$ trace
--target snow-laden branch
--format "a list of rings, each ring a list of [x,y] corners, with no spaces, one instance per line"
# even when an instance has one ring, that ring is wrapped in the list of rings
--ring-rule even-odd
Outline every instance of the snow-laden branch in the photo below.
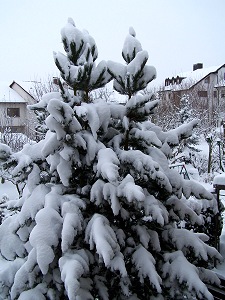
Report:
[[[83,217],[81,212],[82,211],[80,210],[85,208],[85,204],[82,200],[77,197],[70,195],[69,195],[65,197],[71,201],[65,201],[62,205],[62,213],[63,221],[61,242],[62,248],[62,252],[65,252],[64,253],[69,249],[77,235],[82,229],[83,227]]]
[[[65,284],[65,288],[67,292],[68,296],[70,300],[76,300],[78,295],[79,295],[80,284],[79,280],[81,277],[83,275],[89,271],[89,260],[88,256],[85,251],[86,250],[76,250],[74,251],[70,251],[63,255],[59,260],[59,265],[61,273],[61,277],[63,281]]]
[[[132,260],[138,272],[138,276],[140,280],[141,283],[143,283],[146,276],[149,280],[151,285],[156,289],[159,294],[162,290],[160,284],[161,286],[162,281],[161,277],[159,275],[156,270],[155,265],[156,262],[151,253],[147,250],[141,245],[135,250],[135,251],[132,256]]]
[[[189,253],[191,249],[193,254],[196,258],[198,257],[206,261],[210,258],[214,257],[221,261],[222,257],[219,253],[218,253],[216,249],[204,243],[202,239],[198,234],[183,228],[180,229],[172,228],[171,229],[165,230],[162,235],[164,240],[166,241],[170,241],[177,249],[182,251],[185,254]]]
[[[95,214],[89,222],[86,228],[85,236],[85,240],[90,246],[91,251],[96,246],[96,251],[101,259],[102,259],[106,267],[107,267],[114,271],[117,270],[121,273],[122,277],[127,275],[125,264],[123,259],[123,255],[121,254],[117,239],[114,230],[110,227],[109,222],[106,217],[99,214]]]
[[[182,199],[179,199],[175,196],[171,196],[166,202],[167,204],[172,206],[174,211],[179,215],[180,219],[184,220],[187,216],[192,224],[196,224],[201,225],[203,222],[202,218],[192,209],[185,203],[188,200],[184,199],[182,202]]]
[[[166,262],[163,266],[163,277],[169,276],[170,280],[171,281],[178,280],[180,284],[183,283],[187,286],[189,291],[195,290],[197,294],[200,298],[204,297],[209,300],[213,300],[214,299],[212,295],[208,290],[205,284],[200,280],[199,275],[198,269],[194,265],[189,262],[188,261],[182,252],[182,251],[179,250],[174,252],[164,254],[164,258]],[[175,290],[174,293],[175,295]]]
[[[96,167],[97,169],[97,176],[99,176],[101,175],[103,179],[107,179],[110,182],[115,182],[118,180],[119,174],[118,172],[119,168],[118,166],[120,162],[116,154],[113,150],[109,148],[104,148],[106,149],[100,149],[98,153],[98,162]]]
[[[172,188],[168,179],[166,175],[160,170],[159,165],[156,161],[154,161],[150,155],[147,155],[142,152],[138,150],[130,150],[126,151],[121,151],[119,157],[122,163],[129,164],[131,169],[134,169],[134,174],[137,174],[146,181],[151,180],[155,181],[158,185],[159,186],[164,188],[169,192],[171,192]]]

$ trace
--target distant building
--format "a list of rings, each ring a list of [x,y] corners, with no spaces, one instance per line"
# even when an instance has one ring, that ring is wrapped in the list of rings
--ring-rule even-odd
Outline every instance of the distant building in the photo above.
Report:
[[[200,108],[208,111],[209,119],[211,118],[215,110],[219,105],[225,101],[225,64],[219,66],[204,68],[202,63],[198,63],[193,65],[192,71],[181,73],[175,76],[166,78],[164,86],[160,91],[161,98],[164,103],[168,102],[177,105],[179,108],[180,100],[184,94],[188,94],[192,99],[195,104]]]
[[[27,134],[28,130],[30,131],[34,130],[35,126],[36,118],[33,112],[28,111],[27,105],[36,103],[36,101],[30,93],[32,83],[24,82],[19,83],[14,81],[10,85],[4,82],[0,82],[0,132],[3,133],[6,128],[10,128],[11,132],[16,133],[22,133]]]

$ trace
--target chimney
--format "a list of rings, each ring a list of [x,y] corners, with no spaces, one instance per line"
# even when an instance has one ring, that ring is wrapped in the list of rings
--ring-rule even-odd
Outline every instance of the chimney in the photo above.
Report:
[[[53,84],[58,85],[59,85],[59,78],[57,77],[53,77]]]
[[[193,71],[200,69],[204,68],[203,67],[203,63],[197,63],[193,65]]]

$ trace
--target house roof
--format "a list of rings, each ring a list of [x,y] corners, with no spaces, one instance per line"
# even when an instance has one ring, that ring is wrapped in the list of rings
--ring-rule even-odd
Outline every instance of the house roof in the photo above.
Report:
[[[10,87],[10,83],[8,82],[0,82],[0,103],[15,103],[13,102],[20,103],[26,103],[27,101],[21,97],[18,93],[11,88]]]
[[[220,69],[225,66],[225,64],[217,66],[216,66],[198,69],[194,71],[184,72],[181,73],[174,77],[176,79],[177,77],[184,78],[180,84],[171,84],[165,87],[165,90],[184,90],[188,89],[192,87],[197,83],[207,77],[209,74],[217,72]]]
[[[187,79],[197,82],[195,81],[199,81],[211,73],[213,73],[215,72],[223,66],[224,65],[219,65],[221,66],[216,66],[204,68],[198,69],[194,71],[186,72],[182,73],[179,75],[177,76],[184,77],[186,78],[183,80],[189,80]]]
[[[14,80],[10,85],[10,87],[13,87],[14,84],[16,84],[23,90],[31,97],[33,98],[32,93],[32,92],[34,85],[34,81],[22,81],[16,80],[16,81]]]

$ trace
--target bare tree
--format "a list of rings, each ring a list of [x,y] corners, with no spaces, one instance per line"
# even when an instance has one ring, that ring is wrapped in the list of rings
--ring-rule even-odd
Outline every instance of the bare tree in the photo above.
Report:
[[[32,91],[32,95],[37,102],[39,102],[44,94],[48,93],[49,92],[59,91],[59,85],[58,83],[59,79],[60,78],[49,75],[47,75],[49,76],[45,79],[34,80],[33,82]]]

